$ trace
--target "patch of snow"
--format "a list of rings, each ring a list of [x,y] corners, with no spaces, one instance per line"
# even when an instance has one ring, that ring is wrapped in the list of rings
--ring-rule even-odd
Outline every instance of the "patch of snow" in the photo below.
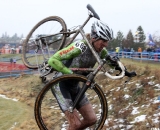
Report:
[[[153,104],[160,103],[160,100],[157,99],[153,101]]]
[[[134,123],[144,121],[146,119],[146,115],[139,115],[141,116],[137,116],[134,121],[133,121],[129,123]]]
[[[114,91],[116,89],[114,88],[109,91]]]
[[[113,100],[116,100],[116,98],[113,98]]]
[[[137,83],[135,84],[136,86],[136,88],[141,88],[143,86]]]
[[[116,91],[119,91],[120,89],[120,87],[118,87]]]
[[[106,118],[105,124],[106,126],[110,126],[108,124],[110,123],[108,122],[112,120],[113,119],[109,118],[107,120]]]
[[[155,86],[159,88],[160,88],[160,84],[156,84]]]
[[[108,105],[110,106],[108,107],[110,111],[113,107],[113,104],[110,104],[112,105]]]
[[[18,123],[16,121],[9,130],[13,130]]]
[[[149,104],[147,105],[142,105],[141,108],[147,108],[151,105]]]
[[[159,118],[160,117],[155,117],[157,118],[151,120],[155,123],[160,123]]]
[[[150,77],[145,78],[147,79],[151,79],[155,77],[156,76],[152,76]]]
[[[158,90],[156,91],[160,90],[160,84],[156,84],[155,87],[158,87],[154,90]]]
[[[138,104],[137,100],[136,102],[135,100],[134,104]]]
[[[131,84],[136,82],[134,81],[133,82],[129,82],[126,84]]]
[[[126,99],[127,99],[132,96],[125,94],[124,97]]]
[[[113,120],[120,123],[122,123],[124,122],[124,119],[120,118],[118,119]]]
[[[140,107],[133,107],[133,109],[131,113],[132,115],[140,113],[139,112],[137,109]]]
[[[153,81],[148,82],[149,85],[154,85],[156,83]]]
[[[160,113],[158,113],[156,114],[152,115],[156,117],[160,116]]]
[[[127,125],[127,128],[128,130],[132,128],[134,126],[132,125]]]
[[[9,98],[4,95],[1,95],[0,93],[0,97],[4,98],[5,99],[9,99],[14,101],[18,101],[18,99],[12,98],[14,99],[10,98]]]

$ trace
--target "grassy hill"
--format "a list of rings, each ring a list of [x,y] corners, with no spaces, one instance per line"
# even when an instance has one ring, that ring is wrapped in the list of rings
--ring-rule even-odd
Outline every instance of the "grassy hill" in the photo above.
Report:
[[[132,79],[129,83],[125,85],[125,81],[127,80],[127,77],[123,78],[123,80],[116,80],[106,79],[103,75],[99,75],[97,78],[97,82],[103,86],[103,89],[107,96],[109,109],[109,115],[107,120],[105,124],[106,128],[110,128],[114,130],[127,129],[141,130],[145,130],[153,128],[160,128],[160,107],[158,110],[158,106],[160,106],[160,101],[157,100],[160,95],[160,73],[159,64],[148,63],[148,62],[143,63],[139,61],[134,61],[126,59],[122,59],[122,60],[127,67],[129,71],[135,71],[137,72],[137,76],[133,78]],[[108,87],[104,87],[107,86],[108,84]]]
[[[118,130],[122,129],[129,130],[145,130],[153,128],[160,128],[160,109],[157,108],[160,104],[157,99],[160,94],[160,73],[159,64],[153,64],[151,63],[122,59],[123,62],[127,67],[129,71],[137,71],[137,77],[132,78],[128,84],[124,85],[124,84],[127,79],[127,76],[120,80],[112,80],[107,78],[102,74],[97,75],[96,80],[99,85],[101,85],[104,92],[106,96],[108,101],[109,111],[108,119],[106,121],[103,129],[105,130],[110,128],[112,130]],[[18,102],[8,100],[0,98],[0,102],[1,106],[0,109],[1,113],[3,112],[0,117],[0,129],[6,128],[4,129],[23,130],[38,130],[34,117],[34,104],[36,96],[43,86],[38,76],[36,75],[23,75],[18,78],[12,78],[0,79],[0,94],[5,95],[9,98],[13,99],[14,98],[18,99]],[[5,116],[9,114],[11,116]],[[6,117],[6,119],[3,118]]]

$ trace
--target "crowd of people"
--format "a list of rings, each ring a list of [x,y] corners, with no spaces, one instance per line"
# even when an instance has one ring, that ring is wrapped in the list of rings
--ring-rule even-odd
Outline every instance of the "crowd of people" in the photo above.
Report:
[[[135,50],[132,48],[124,48],[116,47],[114,51],[113,47],[110,51],[112,52],[116,52],[116,53],[124,51],[122,52],[149,52],[147,53],[151,52],[156,53],[160,53],[160,47],[148,46],[147,45],[146,49],[143,49],[140,47],[139,46],[137,50]]]

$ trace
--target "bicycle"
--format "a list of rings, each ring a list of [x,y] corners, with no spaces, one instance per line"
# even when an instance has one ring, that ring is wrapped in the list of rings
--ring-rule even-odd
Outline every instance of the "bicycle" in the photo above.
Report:
[[[89,11],[89,16],[82,26],[79,27],[79,29],[71,31],[67,31],[66,26],[64,22],[61,18],[56,16],[52,16],[41,21],[34,27],[28,35],[23,46],[24,50],[23,58],[25,65],[31,68],[37,68],[42,66],[38,63],[42,62],[43,63],[47,59],[46,54],[49,56],[51,55],[49,53],[50,51],[48,46],[52,44],[54,41],[50,42],[49,42],[51,38],[53,41],[53,36],[60,35],[61,33],[60,39],[56,39],[54,42],[58,42],[57,41],[57,40],[61,40],[61,42],[57,48],[57,50],[61,49],[64,45],[66,46],[72,42],[76,37],[79,33],[80,33],[87,42],[88,46],[92,51],[93,54],[96,58],[98,63],[97,67],[93,69],[89,68],[69,68],[73,71],[85,71],[89,72],[89,76],[85,76],[77,74],[63,75],[59,76],[55,74],[55,77],[48,83],[43,88],[38,95],[35,102],[35,109],[34,107],[35,117],[36,121],[40,129],[46,130],[51,129],[60,129],[64,130],[68,125],[68,123],[65,118],[63,113],[62,113],[58,103],[57,104],[57,99],[61,99],[61,102],[65,102],[63,99],[59,86],[59,82],[60,83],[67,80],[72,81],[77,81],[79,86],[81,87],[81,91],[80,92],[77,96],[74,102],[74,104],[68,106],[68,111],[72,113],[74,109],[75,110],[77,104],[80,100],[84,93],[85,94],[86,94],[89,100],[92,105],[97,117],[97,122],[92,126],[86,129],[91,129],[100,130],[102,129],[108,114],[108,109],[107,100],[104,93],[99,85],[95,82],[94,78],[98,72],[102,69],[103,65],[106,63],[106,59],[101,60],[88,41],[83,30],[83,28],[89,20],[92,17],[96,17],[94,18],[100,19],[98,15],[94,10],[91,5],[87,4],[87,8]],[[38,26],[47,21],[51,19],[59,21],[63,27],[62,31],[56,34],[47,35],[45,34],[39,35],[34,39],[30,39],[31,36],[34,31]],[[127,72],[129,77],[131,77],[135,76],[135,73],[133,72],[130,73],[126,71],[124,66],[123,65],[119,60],[120,59],[115,59],[115,61],[120,68],[121,69],[121,73],[115,76],[112,76],[109,72],[105,72],[106,76],[112,79],[120,79],[124,77],[126,72]],[[37,64],[33,64],[32,60],[28,60],[34,56],[30,54],[26,55],[27,46],[27,42],[30,46],[32,42],[32,44],[35,45],[35,51],[37,54],[39,50],[40,51],[36,59],[40,58],[40,62],[35,63]],[[65,42],[66,37],[74,33],[75,33],[73,37],[71,38],[67,44],[64,44]],[[48,53],[44,53],[44,48],[46,49],[47,48]],[[47,75],[48,74],[41,76],[43,77]],[[40,53],[42,56],[39,55]],[[51,72],[51,70],[48,71]],[[43,61],[42,59],[43,56]],[[24,59],[27,58],[29,59]]]

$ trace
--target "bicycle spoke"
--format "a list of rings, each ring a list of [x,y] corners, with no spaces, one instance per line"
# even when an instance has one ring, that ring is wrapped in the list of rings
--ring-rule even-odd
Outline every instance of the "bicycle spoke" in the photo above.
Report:
[[[23,58],[24,64],[30,68],[37,68],[39,64],[41,64],[45,61],[47,60],[64,44],[65,40],[65,35],[63,34],[59,34],[61,30],[66,31],[66,26],[64,22],[61,18],[57,17],[51,16],[39,22],[30,32],[24,41],[23,52]],[[41,39],[40,41],[35,39],[39,39],[40,37]],[[44,38],[41,38],[42,36]],[[39,55],[38,56],[38,57],[35,56]],[[58,35],[53,35],[56,34]]]

